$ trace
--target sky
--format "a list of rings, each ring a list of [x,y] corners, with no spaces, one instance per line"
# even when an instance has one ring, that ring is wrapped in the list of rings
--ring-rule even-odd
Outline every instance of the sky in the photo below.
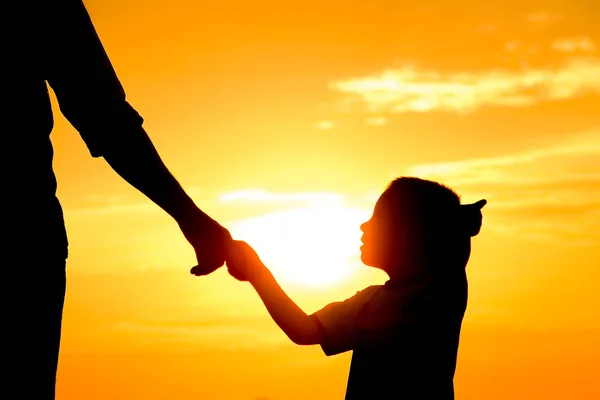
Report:
[[[276,2],[269,0],[202,2],[178,0],[86,0],[86,5],[130,102],[144,118],[144,125],[165,163],[197,204],[239,238],[252,244],[289,294],[307,313],[344,298],[369,285],[384,283],[386,276],[359,263],[360,224],[368,219],[378,195],[396,176],[414,176],[441,181],[459,192],[464,203],[487,199],[481,233],[475,238],[468,268],[469,302],[463,325],[455,382],[457,400],[598,399],[600,366],[600,145],[600,4],[596,1],[500,1],[491,2],[426,0],[416,3],[389,0]],[[102,159],[93,159],[76,131],[61,116],[53,96],[55,168],[69,236],[68,283],[57,391],[58,399],[129,399],[326,400],[343,398],[351,353],[326,358],[318,347],[296,347],[278,329],[249,285],[231,279],[224,268],[202,279],[188,274],[196,258],[172,219],[117,176]]]

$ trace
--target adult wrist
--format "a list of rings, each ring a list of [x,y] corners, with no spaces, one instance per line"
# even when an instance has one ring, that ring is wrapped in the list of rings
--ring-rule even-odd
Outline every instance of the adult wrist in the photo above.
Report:
[[[207,223],[213,220],[205,213],[195,204],[191,198],[184,194],[180,201],[176,202],[174,209],[171,214],[178,224],[182,225],[202,223]]]

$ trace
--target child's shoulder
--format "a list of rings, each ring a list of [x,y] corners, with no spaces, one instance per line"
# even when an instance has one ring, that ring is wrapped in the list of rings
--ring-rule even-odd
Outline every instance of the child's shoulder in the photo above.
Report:
[[[355,295],[352,297],[368,298],[372,297],[376,293],[384,288],[384,285],[371,285],[361,290],[357,291]]]
[[[370,301],[375,295],[377,293],[383,288],[383,285],[372,285],[358,291],[352,296],[346,299],[343,303],[350,305],[358,306],[366,303]]]

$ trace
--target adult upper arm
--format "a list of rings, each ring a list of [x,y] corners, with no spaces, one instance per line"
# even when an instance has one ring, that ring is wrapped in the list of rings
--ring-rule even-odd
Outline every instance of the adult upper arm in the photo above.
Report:
[[[61,111],[69,121],[81,135],[93,156],[101,156],[105,146],[122,140],[121,136],[134,128],[138,128],[142,125],[143,119],[126,100],[125,93],[87,11],[81,0],[61,0],[48,3],[47,31],[49,36],[46,40],[49,47],[48,56],[47,80],[56,94]]]

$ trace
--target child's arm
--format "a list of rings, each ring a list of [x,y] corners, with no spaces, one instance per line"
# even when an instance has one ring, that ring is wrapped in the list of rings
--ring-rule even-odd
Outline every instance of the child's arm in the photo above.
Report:
[[[319,322],[314,315],[309,316],[284,292],[268,269],[266,268],[250,282],[260,296],[270,315],[276,323],[293,342],[299,345],[311,345],[322,343],[323,332]]]
[[[242,241],[235,241],[234,246],[230,251],[230,255],[227,262],[229,273],[238,280],[250,282],[262,300],[269,313],[275,322],[292,341],[299,345],[306,345],[321,344],[324,337],[324,332],[318,319],[314,315],[309,316],[285,293],[269,270],[262,262],[254,250],[246,243]]]

